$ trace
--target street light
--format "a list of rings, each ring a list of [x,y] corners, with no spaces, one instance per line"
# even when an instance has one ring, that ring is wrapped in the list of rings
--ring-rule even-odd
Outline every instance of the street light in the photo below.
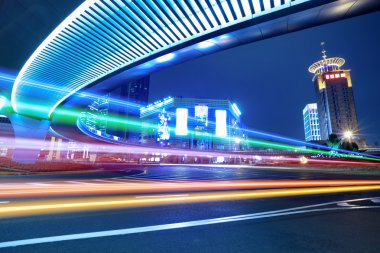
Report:
[[[353,135],[352,131],[348,131],[350,130],[346,131],[343,133],[344,138],[349,139],[350,139],[354,136]]]
[[[307,164],[308,162],[308,158],[304,157],[306,156],[301,156],[300,159],[300,163],[303,164]]]

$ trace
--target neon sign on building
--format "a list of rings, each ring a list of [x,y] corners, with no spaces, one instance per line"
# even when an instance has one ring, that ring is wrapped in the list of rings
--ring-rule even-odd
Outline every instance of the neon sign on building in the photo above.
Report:
[[[186,108],[177,108],[176,111],[176,127],[175,131],[176,135],[181,136],[186,136],[188,133],[188,128],[187,124],[188,120],[188,109]]]
[[[226,125],[227,115],[226,110],[215,110],[216,126],[215,132],[216,136],[220,137],[224,137],[227,136],[227,123]]]
[[[198,130],[203,130],[208,124],[208,106],[206,105],[197,105],[193,108],[195,109],[195,113],[196,127],[194,127]]]
[[[336,79],[345,78],[346,76],[346,74],[344,73],[327,73],[325,76],[325,80]]]
[[[160,142],[161,144],[168,145],[169,143],[170,138],[170,134],[169,121],[172,120],[164,108],[160,114],[159,112],[158,118],[159,120],[157,130],[157,142]]]

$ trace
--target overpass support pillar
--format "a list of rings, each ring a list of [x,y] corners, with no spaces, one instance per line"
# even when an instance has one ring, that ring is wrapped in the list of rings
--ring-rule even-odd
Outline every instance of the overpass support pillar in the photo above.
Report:
[[[39,155],[40,151],[44,144],[45,138],[50,126],[50,121],[45,119],[35,119],[15,113],[9,115],[10,122],[11,121],[15,136],[15,147],[12,160],[16,162],[23,163],[35,163]]]

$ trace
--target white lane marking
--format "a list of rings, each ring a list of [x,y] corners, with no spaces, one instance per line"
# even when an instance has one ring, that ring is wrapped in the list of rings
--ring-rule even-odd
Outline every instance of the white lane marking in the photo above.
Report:
[[[358,205],[356,205],[350,204],[346,202],[341,202],[336,204],[338,205],[336,206],[345,207],[354,207]]]
[[[131,228],[84,233],[55,236],[20,240],[4,242],[0,242],[0,248],[4,248],[37,244],[64,241],[95,238],[115,236],[139,233],[150,232],[174,229],[207,225],[239,221],[265,218],[290,215],[325,211],[348,210],[369,209],[380,208],[380,206],[359,206],[355,207],[340,207],[326,208],[303,210],[283,212],[277,212],[275,211],[249,214],[209,219],[199,220],[184,222],[166,224]]]
[[[254,219],[265,218],[288,215],[315,212],[338,210],[346,210],[371,209],[380,208],[380,206],[365,206],[343,207],[312,209],[310,208],[322,207],[330,205],[335,205],[343,201],[333,201],[319,204],[310,205],[298,207],[262,212],[242,215],[230,216],[226,217],[209,219],[175,223],[142,227],[113,230],[76,234],[56,236],[12,241],[4,242],[0,242],[0,248],[4,248],[27,245],[44,243],[91,238],[104,237],[137,233],[148,232],[172,229],[214,224],[221,223]],[[379,197],[373,198],[365,198],[346,200],[347,203],[374,199],[379,199]]]
[[[79,181],[63,181],[66,183],[78,184],[85,185],[98,185],[95,183],[90,183]]]
[[[380,204],[380,198],[374,198],[370,199],[373,203],[378,204]]]
[[[174,197],[182,197],[189,196],[189,194],[172,194],[170,195],[147,195],[137,196],[134,198],[159,198]]]
[[[0,204],[5,204],[10,203],[10,201],[0,201]]]

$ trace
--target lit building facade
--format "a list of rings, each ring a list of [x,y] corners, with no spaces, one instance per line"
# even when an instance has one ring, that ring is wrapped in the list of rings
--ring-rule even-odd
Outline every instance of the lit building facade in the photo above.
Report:
[[[313,64],[309,67],[309,71],[314,75],[313,80],[316,94],[321,138],[323,140],[327,140],[329,135],[333,133],[343,136],[345,132],[351,132],[358,138],[359,134],[359,130],[352,87],[352,83],[349,69],[340,69],[345,62],[344,58],[333,57],[335,58],[327,58],[325,49],[323,52],[323,59]]]
[[[232,103],[228,100],[199,99],[176,97],[177,98],[168,97],[140,109],[140,117],[143,123],[140,139],[140,144],[150,145],[169,146],[174,148],[207,150],[239,150],[244,149],[244,135],[241,126],[240,118],[241,112],[235,103]]]
[[[316,141],[321,140],[320,130],[318,112],[316,103],[311,103],[313,104],[307,104],[303,110],[303,118],[304,124],[305,140],[308,141]]]
[[[96,99],[87,107],[85,112],[82,112],[80,119],[81,123],[86,127],[88,131],[104,136],[115,136],[115,140],[121,139],[133,143],[138,143],[139,139],[140,133],[130,130],[126,124],[120,124],[116,122],[108,121],[109,116],[126,120],[130,119],[133,120],[138,120],[140,116],[140,110],[141,104],[146,105],[148,101],[149,91],[149,83],[150,77],[146,76],[139,79],[126,82],[117,83],[117,88],[103,96]]]
[[[83,114],[85,114],[84,121],[85,124],[89,130],[94,131],[106,132],[107,128],[107,117],[109,109],[109,94],[105,95],[105,96],[98,98],[91,103]]]

